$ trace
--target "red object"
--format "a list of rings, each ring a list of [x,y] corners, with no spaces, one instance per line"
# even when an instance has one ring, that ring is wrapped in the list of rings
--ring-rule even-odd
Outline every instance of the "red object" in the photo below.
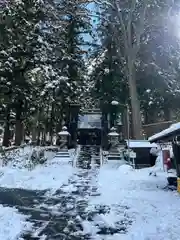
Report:
[[[170,151],[166,149],[164,150],[162,150],[163,160],[164,165],[166,166],[167,170],[171,168],[171,162],[170,155]]]

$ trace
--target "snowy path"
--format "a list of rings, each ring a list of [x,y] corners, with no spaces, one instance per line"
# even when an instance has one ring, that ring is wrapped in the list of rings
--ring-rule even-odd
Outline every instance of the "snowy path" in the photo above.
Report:
[[[67,172],[68,180],[59,179],[59,186],[57,189],[57,183],[52,185],[51,190],[35,190],[37,191],[14,188],[16,189],[10,189],[10,181],[4,185],[9,188],[0,188],[0,203],[7,206],[16,207],[22,214],[31,216],[29,220],[33,224],[33,228],[30,232],[23,235],[23,239],[60,239],[89,239],[89,234],[85,232],[82,223],[87,217],[85,209],[87,208],[89,196],[93,195],[97,195],[97,181],[96,181],[99,170],[100,161],[96,164],[91,161],[91,154],[84,153],[86,154],[77,162],[78,168]],[[68,163],[61,164],[61,172],[67,170]],[[3,175],[1,180],[4,184],[9,172]],[[24,178],[24,174],[20,176],[17,187],[21,183]],[[27,176],[28,181],[22,186],[29,186],[28,182],[33,180]],[[57,164],[56,166],[56,171],[54,168],[55,174],[57,171]],[[13,176],[12,171],[9,176]],[[39,189],[44,189],[41,185]],[[37,182],[34,187],[37,188]],[[44,186],[47,186],[46,181]],[[34,188],[31,185],[30,189]]]

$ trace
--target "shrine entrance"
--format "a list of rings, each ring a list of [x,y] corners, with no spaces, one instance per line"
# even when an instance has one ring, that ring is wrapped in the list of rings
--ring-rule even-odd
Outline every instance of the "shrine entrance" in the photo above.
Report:
[[[102,132],[101,134],[102,128],[102,113],[98,110],[91,112],[93,111],[87,111],[80,114],[79,113],[78,122],[78,132],[77,136],[78,142],[80,145],[101,145],[101,138]]]
[[[112,127],[116,127],[119,134],[121,135],[122,131],[123,131],[122,127],[123,125],[121,121],[122,119],[122,114],[121,109],[117,108],[120,106],[109,104],[103,104],[100,108],[92,109],[85,109],[81,110],[80,105],[76,104],[70,104],[69,115],[67,119],[67,124],[68,130],[71,136],[71,145],[76,146],[77,144],[84,145],[96,145],[101,146],[105,150],[108,146],[108,133]]]
[[[100,146],[101,144],[101,130],[99,129],[80,129],[79,131],[78,129],[78,134],[77,138],[78,140],[78,144],[83,145],[93,145]]]

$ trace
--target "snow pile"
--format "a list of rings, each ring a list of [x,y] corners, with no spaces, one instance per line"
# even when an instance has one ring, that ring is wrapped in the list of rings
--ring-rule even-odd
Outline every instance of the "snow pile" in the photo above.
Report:
[[[155,165],[153,167],[149,168],[149,174],[151,174],[155,176],[158,174],[162,175],[165,179],[167,176],[167,171],[165,171],[163,160],[163,155],[162,150],[158,149],[156,149],[156,155],[157,157]]]
[[[104,163],[106,164],[103,165],[107,165],[107,168],[114,168],[118,169],[121,165],[123,165],[127,163],[124,159],[120,160],[110,160]]]
[[[133,170],[132,166],[125,164],[121,165],[118,169],[118,173],[121,174],[122,173],[123,174],[127,174],[132,171],[133,171]]]
[[[153,170],[150,168],[135,170],[129,166],[121,165],[118,169],[112,168],[108,168],[108,165],[102,167],[99,176],[99,188],[101,195],[91,199],[90,205],[87,210],[92,212],[99,206],[104,206],[105,211],[99,211],[99,215],[93,218],[90,229],[97,229],[93,232],[94,238],[92,239],[129,240],[143,240],[147,239],[154,240],[161,240],[165,239],[170,240],[179,240],[180,230],[179,226],[180,224],[179,212],[177,208],[180,204],[180,197],[176,192],[168,191],[164,188],[167,184],[165,174],[161,169],[160,156],[156,166],[158,170],[157,176],[149,176],[149,172]],[[107,230],[114,233],[108,235],[109,237],[105,238],[105,230]]]
[[[50,159],[44,164],[35,166],[35,168],[31,170],[29,170],[26,168],[21,168],[21,169],[16,167],[10,166],[1,167],[0,170],[0,183],[1,187],[14,188],[19,188],[37,190],[54,189],[54,190],[59,188],[63,183],[67,181],[68,177],[72,174],[73,169],[71,165],[66,161],[62,161],[62,160],[58,158],[53,158],[55,159]]]
[[[32,227],[31,223],[27,222],[26,221],[27,217],[18,213],[18,211],[14,208],[6,207],[2,207],[4,206],[0,205],[0,239],[5,240],[15,240],[19,239],[20,240],[21,235],[26,231],[29,231]]]
[[[158,154],[156,161],[155,166],[151,168],[158,172],[163,172],[164,170],[163,162],[163,158],[162,151],[159,151]]]
[[[66,185],[61,188],[62,191],[66,193],[71,193],[77,191],[77,187],[72,184],[68,185]]]
[[[81,226],[82,224],[84,234],[87,234],[93,236],[91,235],[95,236],[97,231],[97,227],[92,225],[89,221],[85,220],[81,222]]]

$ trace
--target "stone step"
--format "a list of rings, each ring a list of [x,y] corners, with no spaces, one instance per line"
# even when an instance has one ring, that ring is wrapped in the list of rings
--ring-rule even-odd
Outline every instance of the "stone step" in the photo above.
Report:
[[[111,154],[106,157],[123,157],[121,155],[117,154]]]
[[[118,156],[108,156],[108,158],[106,159],[111,160],[122,160],[122,158]]]
[[[121,155],[117,154],[111,154],[106,157],[121,157]]]
[[[107,155],[119,155],[120,157],[121,154],[117,152],[115,153],[110,153]]]
[[[118,153],[112,153],[114,154],[110,153],[106,156],[109,157],[117,157],[122,158],[122,155]]]
[[[109,152],[119,152],[119,150],[115,149],[110,149]]]
[[[71,156],[67,153],[59,153],[55,155],[57,156],[61,155],[64,156]]]
[[[59,154],[69,155],[69,152],[57,152],[56,155]]]
[[[69,152],[58,152],[55,154],[68,154],[69,156]]]
[[[123,158],[119,155],[109,155],[106,157],[110,158],[108,157],[119,158]]]
[[[71,157],[68,155],[63,155],[59,154],[54,157]]]
[[[120,155],[120,153],[118,152],[109,152],[108,156],[109,155]]]
[[[63,151],[59,151],[61,152],[57,152],[55,157],[64,158],[70,158],[70,156],[69,152],[65,151],[67,152]]]

